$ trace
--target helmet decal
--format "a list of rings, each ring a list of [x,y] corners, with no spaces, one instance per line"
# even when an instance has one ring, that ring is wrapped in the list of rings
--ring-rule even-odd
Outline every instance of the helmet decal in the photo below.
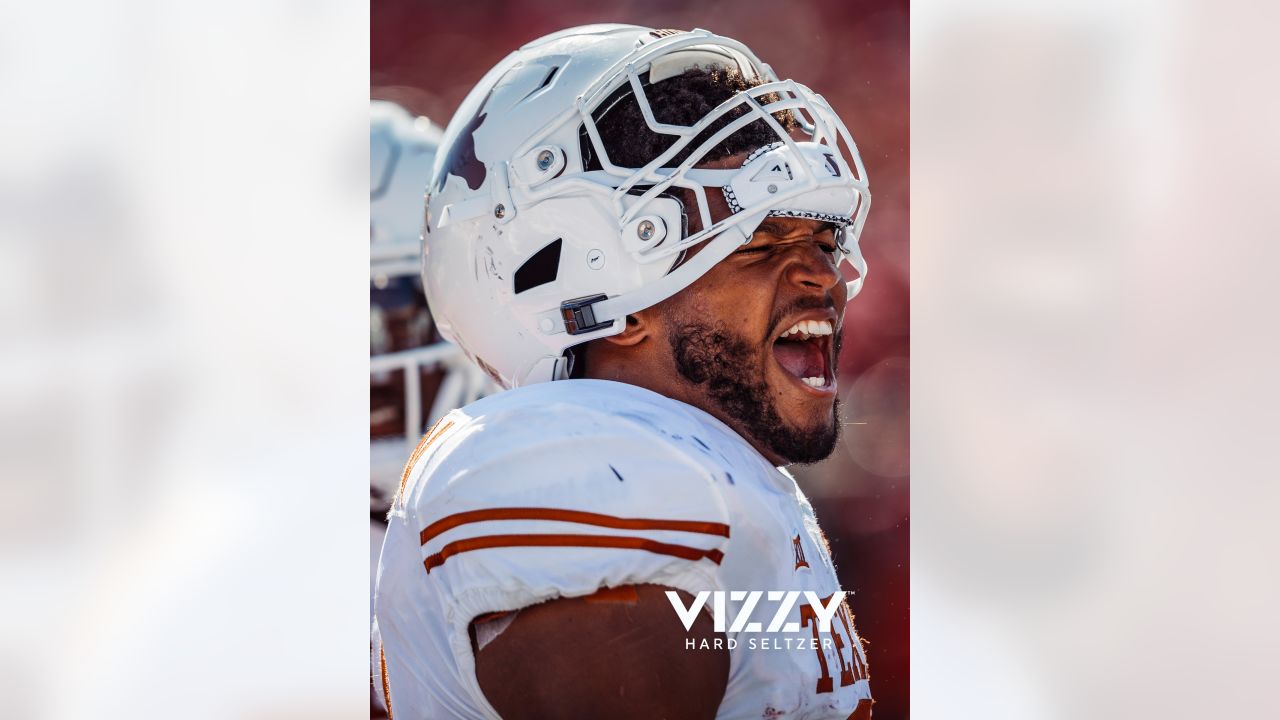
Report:
[[[839,177],[842,175],[839,167],[835,160],[834,155],[827,153],[825,156],[826,163],[831,172],[834,177]]]
[[[437,190],[443,189],[449,175],[454,175],[463,179],[471,190],[478,190],[483,184],[486,173],[485,165],[477,158],[475,151],[475,134],[487,118],[488,113],[484,111],[489,99],[487,95],[476,114],[462,127],[459,135],[449,149],[443,165],[443,170],[437,182]]]

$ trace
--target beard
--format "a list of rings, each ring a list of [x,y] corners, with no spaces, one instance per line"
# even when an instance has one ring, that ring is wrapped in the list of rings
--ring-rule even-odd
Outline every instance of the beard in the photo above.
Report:
[[[834,401],[830,416],[818,419],[807,425],[794,425],[783,420],[765,378],[765,368],[758,352],[746,339],[733,335],[723,326],[690,322],[673,326],[668,337],[676,367],[681,376],[694,384],[705,386],[708,398],[723,414],[736,421],[745,433],[788,463],[814,463],[825,459],[833,452],[839,437],[839,400]]]

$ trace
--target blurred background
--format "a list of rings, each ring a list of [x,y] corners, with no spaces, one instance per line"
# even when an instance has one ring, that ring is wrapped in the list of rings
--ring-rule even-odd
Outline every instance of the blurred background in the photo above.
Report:
[[[80,2],[3,4],[0,13],[0,258],[0,597],[0,718],[352,718],[366,713],[368,654],[365,524],[368,388],[366,147],[368,16],[363,4],[191,3],[128,0],[111,6]]]
[[[1020,2],[916,0],[912,5],[913,189],[913,664],[914,712],[931,717],[979,714],[987,718],[1275,717],[1280,711],[1271,680],[1279,663],[1275,510],[1280,503],[1275,456],[1278,339],[1272,273],[1278,261],[1269,201],[1280,163],[1277,135],[1275,5],[1238,2]]]
[[[575,25],[616,22],[675,29],[704,28],[743,41],[781,76],[802,82],[827,98],[852,132],[865,163],[872,190],[872,209],[860,243],[871,267],[865,289],[848,309],[839,372],[845,424],[840,446],[830,460],[795,472],[825,530],[860,633],[866,639],[877,718],[908,718],[909,676],[909,237],[909,35],[907,3],[900,0],[853,3],[831,0],[776,3],[752,0],[697,2],[558,2],[551,6],[504,0],[481,0],[460,5],[432,0],[375,0],[371,6],[371,97],[396,103],[442,128],[474,84],[504,56],[537,37]],[[403,465],[422,430],[449,408],[437,401],[437,389],[462,369],[429,363],[371,375],[374,502],[377,511],[378,486],[397,484],[401,467],[381,460],[386,447]],[[437,340],[415,272],[398,276],[390,262],[389,238],[378,238],[379,199],[375,198],[372,274],[373,352],[375,370],[425,354]],[[383,341],[384,318],[394,327],[420,327],[422,334],[391,333],[393,348]],[[415,414],[418,432],[404,430],[407,414]],[[417,373],[416,388],[404,389],[405,376]],[[421,209],[405,216],[420,222]]]
[[[369,84],[395,85],[370,73],[394,46],[370,48],[370,6],[346,2],[77,2],[0,4],[0,523],[0,716],[7,718],[362,718],[368,707],[368,524],[370,375],[369,156]],[[1273,272],[1280,264],[1270,195],[1279,175],[1277,7],[1239,0],[1079,0],[1052,2],[914,0],[911,9],[911,460],[911,710],[916,718],[1270,718],[1280,716],[1273,680],[1280,661],[1276,451],[1280,354]],[[853,3],[822,15],[822,44],[766,45],[788,27],[750,34],[765,12],[737,2],[705,25],[746,39],[780,70],[827,92],[857,134],[876,196],[865,241],[873,262],[863,306],[874,328],[897,307],[875,299],[894,279],[882,249],[907,237],[876,228],[892,208],[896,145],[877,140],[879,107],[850,102],[810,64],[784,64],[818,52],[865,54],[885,37],[830,36],[827,23],[875,18],[877,5]],[[495,58],[523,38],[499,12],[476,20],[481,4],[464,3],[417,17],[425,34],[470,17],[441,56],[485,50]],[[883,700],[888,648],[861,608],[857,622],[871,640],[875,693]],[[878,92],[891,75],[851,67],[850,88]],[[684,28],[680,6],[646,4]],[[517,16],[537,35],[546,7]],[[440,123],[451,109],[411,102]],[[871,569],[871,562],[841,557],[841,568]]]

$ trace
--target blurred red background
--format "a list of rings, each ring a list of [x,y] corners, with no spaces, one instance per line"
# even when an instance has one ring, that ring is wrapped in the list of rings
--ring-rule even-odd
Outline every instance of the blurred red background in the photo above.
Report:
[[[889,720],[909,717],[909,240],[909,8],[905,0],[801,0],[783,3],[748,0],[701,2],[658,0],[576,0],[536,4],[527,0],[470,0],[460,3],[431,0],[373,0],[371,7],[371,95],[394,101],[444,127],[473,84],[505,55],[534,38],[571,26],[607,21],[677,29],[703,28],[744,41],[783,78],[792,78],[825,95],[855,136],[870,179],[873,204],[861,241],[870,269],[864,291],[847,309],[840,372],[845,424],[841,446],[827,462],[794,471],[812,502],[828,538],[859,632],[867,642],[876,719]]]

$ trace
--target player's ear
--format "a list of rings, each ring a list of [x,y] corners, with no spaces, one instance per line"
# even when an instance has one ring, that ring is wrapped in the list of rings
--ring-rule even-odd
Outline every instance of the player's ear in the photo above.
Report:
[[[644,311],[626,316],[625,327],[621,333],[602,339],[617,346],[625,347],[637,345],[651,335],[653,324]]]

